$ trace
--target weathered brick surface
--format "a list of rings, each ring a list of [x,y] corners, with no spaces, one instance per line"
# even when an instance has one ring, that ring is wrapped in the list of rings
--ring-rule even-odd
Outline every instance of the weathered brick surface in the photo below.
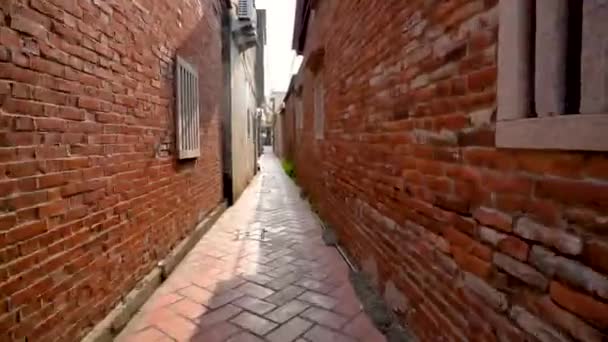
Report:
[[[103,317],[174,246],[191,231],[204,214],[221,202],[219,102],[222,87],[220,2],[191,0],[108,0],[13,0],[0,3],[0,341],[76,341]],[[174,152],[174,126],[173,61],[178,53],[197,66],[201,75],[201,136],[202,156],[195,162],[177,163]]]
[[[275,142],[282,145],[276,148],[280,158],[288,160],[293,160],[295,156],[295,150],[297,138],[296,135],[296,118],[295,120],[296,105],[295,101],[291,101],[285,104],[286,106],[285,110],[280,114],[281,118],[277,122],[278,127],[274,128],[280,131],[280,141]]]
[[[606,153],[588,153],[497,149],[494,142],[495,131],[498,6],[497,0],[437,1],[341,1],[317,0],[315,15],[311,17],[304,49],[304,65],[297,76],[302,88],[304,119],[302,132],[284,131],[283,139],[289,139],[298,179],[325,220],[336,230],[342,243],[361,267],[372,270],[381,290],[391,283],[391,298],[399,291],[408,307],[399,309],[401,319],[411,327],[421,340],[524,340],[533,336],[542,340],[596,340],[606,332],[600,314],[608,301],[606,297],[608,206],[608,159]],[[314,139],[314,72],[323,74],[325,94],[325,138]],[[288,98],[284,123],[295,114],[296,91]],[[585,314],[575,305],[576,298],[584,298]],[[572,293],[561,291],[551,283],[564,284]]]

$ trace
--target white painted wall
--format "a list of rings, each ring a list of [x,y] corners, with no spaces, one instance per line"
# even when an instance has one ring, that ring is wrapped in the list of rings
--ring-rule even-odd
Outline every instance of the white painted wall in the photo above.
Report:
[[[250,48],[244,52],[240,52],[233,40],[231,51],[231,77],[232,97],[231,101],[232,131],[232,167],[233,191],[234,199],[236,200],[248,184],[254,175],[257,165],[257,159],[255,156],[254,131],[253,133],[254,116],[256,112],[256,104],[254,70],[256,54],[255,48]],[[251,116],[248,123],[248,115]]]

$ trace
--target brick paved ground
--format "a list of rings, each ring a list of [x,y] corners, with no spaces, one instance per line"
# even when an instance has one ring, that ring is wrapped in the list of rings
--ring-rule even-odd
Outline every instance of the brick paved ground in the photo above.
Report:
[[[321,239],[321,229],[306,202],[300,199],[299,191],[283,172],[277,158],[269,151],[261,159],[261,171],[236,204],[225,213],[142,308],[119,337],[117,341],[273,341],[280,342],[299,341],[361,341],[372,342],[385,340],[364,314],[348,280],[348,268],[335,249],[325,246]]]

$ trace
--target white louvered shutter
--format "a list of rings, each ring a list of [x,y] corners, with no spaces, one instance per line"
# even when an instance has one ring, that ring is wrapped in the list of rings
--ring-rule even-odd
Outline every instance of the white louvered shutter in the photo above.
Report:
[[[197,70],[190,64],[180,57],[177,57],[176,69],[177,95],[176,125],[178,158],[183,159],[195,158],[200,156],[200,141],[199,132],[200,126],[199,99],[198,74]]]
[[[251,19],[253,6],[253,0],[239,0],[237,10],[237,15],[239,19]]]

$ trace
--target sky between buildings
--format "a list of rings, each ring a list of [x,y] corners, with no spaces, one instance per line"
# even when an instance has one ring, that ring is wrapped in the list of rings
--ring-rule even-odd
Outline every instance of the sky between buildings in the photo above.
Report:
[[[256,7],[259,9],[267,9],[267,44],[265,50],[265,73],[266,77],[265,92],[268,96],[271,91],[286,91],[292,74],[297,71],[301,58],[296,56],[295,52],[292,49],[292,37],[295,12],[296,0],[256,0]]]

